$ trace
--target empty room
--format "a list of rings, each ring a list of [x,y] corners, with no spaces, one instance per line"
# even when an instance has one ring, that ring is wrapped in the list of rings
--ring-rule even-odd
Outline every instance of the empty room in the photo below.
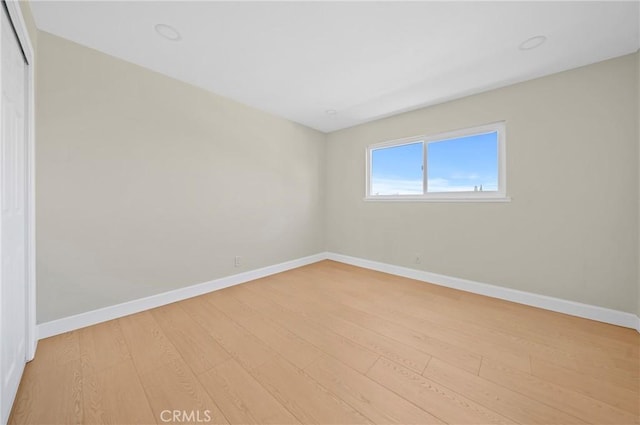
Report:
[[[640,421],[640,1],[116,1],[0,0],[0,424],[636,424]]]

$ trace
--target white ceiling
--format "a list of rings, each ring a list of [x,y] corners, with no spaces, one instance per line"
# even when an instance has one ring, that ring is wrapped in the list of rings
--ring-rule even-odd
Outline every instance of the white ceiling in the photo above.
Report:
[[[639,45],[639,2],[245,2],[187,2],[147,1],[143,2],[31,1],[32,9],[38,28],[324,132],[329,132],[393,114],[573,68],[638,51]],[[153,29],[159,23],[171,25],[181,33],[182,41],[176,42],[161,38]],[[540,48],[527,51],[517,49],[521,42],[537,34],[549,38]],[[338,111],[333,116],[324,112],[330,109]]]

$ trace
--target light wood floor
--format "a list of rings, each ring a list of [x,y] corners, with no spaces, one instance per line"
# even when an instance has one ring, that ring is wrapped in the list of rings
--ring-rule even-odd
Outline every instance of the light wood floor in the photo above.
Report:
[[[636,331],[479,296],[332,262],[324,262],[40,341],[35,360],[27,366],[9,422],[18,424],[71,423],[165,423],[175,409],[186,413],[178,418],[211,423],[262,424],[318,423],[326,424],[392,423],[415,424],[576,424],[639,424],[639,336]]]

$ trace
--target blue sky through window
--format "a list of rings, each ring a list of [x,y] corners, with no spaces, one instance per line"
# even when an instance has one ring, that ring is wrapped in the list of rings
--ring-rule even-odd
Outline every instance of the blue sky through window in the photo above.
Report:
[[[427,164],[428,192],[458,192],[473,191],[481,186],[483,191],[498,191],[498,132],[491,133],[475,135],[427,143]],[[371,195],[423,195],[423,142],[419,141],[409,144],[371,150]]]
[[[497,132],[464,137],[429,143],[427,149],[428,192],[445,192],[474,191],[474,188],[482,186],[482,191],[498,191],[498,149]]]
[[[422,169],[423,161],[423,141],[409,144],[373,150],[371,160],[372,168],[371,195],[416,195],[423,194],[423,173]]]

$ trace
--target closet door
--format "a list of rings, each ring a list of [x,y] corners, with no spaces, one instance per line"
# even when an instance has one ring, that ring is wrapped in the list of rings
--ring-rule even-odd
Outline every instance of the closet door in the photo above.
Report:
[[[27,65],[18,40],[15,34],[3,1],[0,5],[1,20],[0,25],[0,80],[1,84],[0,113],[0,342],[0,423],[6,424],[23,371],[26,359],[27,337],[27,260],[27,152],[26,99]]]

